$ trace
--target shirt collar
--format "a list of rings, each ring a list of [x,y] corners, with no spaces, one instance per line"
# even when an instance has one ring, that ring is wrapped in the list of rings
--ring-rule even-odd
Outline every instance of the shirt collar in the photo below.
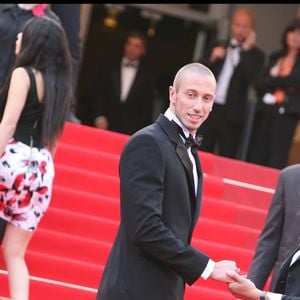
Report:
[[[124,66],[129,63],[135,65],[133,66],[138,67],[139,63],[139,62],[138,60],[132,61],[129,60],[125,57],[123,57],[122,60],[122,66]]]
[[[174,120],[174,122],[176,122],[182,129],[186,137],[188,137],[190,133],[189,131],[177,117],[171,110],[169,107],[164,114],[170,121]],[[195,137],[194,134],[193,137]]]
[[[242,45],[234,38],[231,38],[230,43],[229,41],[229,45],[237,48]]]

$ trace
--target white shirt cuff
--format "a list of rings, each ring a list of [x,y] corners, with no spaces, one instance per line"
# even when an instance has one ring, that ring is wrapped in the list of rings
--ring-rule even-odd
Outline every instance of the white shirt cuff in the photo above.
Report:
[[[206,267],[201,275],[202,278],[206,280],[211,274],[214,268],[215,264],[215,262],[213,260],[209,259],[209,260]]]
[[[282,294],[276,294],[278,293],[274,294],[276,293],[267,292],[267,296],[269,300],[281,300],[282,298]]]

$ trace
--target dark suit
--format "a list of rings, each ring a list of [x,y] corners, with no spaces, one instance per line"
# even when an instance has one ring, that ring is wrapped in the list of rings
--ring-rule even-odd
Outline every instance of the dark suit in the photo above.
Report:
[[[73,76],[74,92],[76,92],[77,82],[79,72],[81,52],[80,49],[80,38],[79,34],[80,30],[80,22],[81,4],[71,4],[51,3],[51,9],[57,14],[60,19],[65,30],[69,45],[72,59],[72,68]]]
[[[17,4],[2,4],[1,2],[0,7],[0,89],[4,86],[6,80],[9,76],[16,57],[15,52],[15,45],[18,33],[21,31],[26,22],[34,16],[32,10],[27,10],[19,8]],[[48,8],[45,9],[45,15],[59,22],[61,21],[58,16]]]
[[[274,266],[271,287],[272,291],[278,276],[278,271],[283,262],[289,255],[291,251],[299,245],[300,211],[300,163],[286,168],[281,171],[275,193],[272,200],[268,213],[265,225],[261,233],[251,265],[248,276],[255,284],[259,289],[263,288]]]
[[[291,261],[293,256],[296,251],[300,249],[300,248],[297,248],[286,260],[282,265],[280,269],[279,276],[279,278],[275,286],[275,288],[274,292],[278,293],[283,294],[282,300],[300,300],[300,279],[299,281],[300,275],[300,258],[299,258],[290,266]]]
[[[242,131],[246,117],[246,111],[248,96],[248,90],[259,70],[262,68],[264,60],[264,55],[262,51],[256,47],[253,47],[250,51],[240,51],[240,60],[234,70],[230,80],[226,96],[226,105],[220,105],[215,102],[213,109],[209,117],[199,130],[203,137],[202,150],[206,151],[213,152],[217,143],[219,143],[219,154],[227,157],[236,158],[240,144]],[[223,67],[225,60],[225,56],[224,59],[217,60],[215,63],[204,62],[213,72],[217,80]]]
[[[155,123],[137,132],[132,137],[124,148],[120,160],[121,217],[120,226],[100,284],[97,300],[183,300],[185,283],[191,284],[198,279],[206,267],[209,257],[190,246],[193,230],[198,218],[201,204],[202,184],[202,173],[199,158],[196,159],[199,177],[197,197],[193,188],[193,177],[187,167],[185,161],[188,157],[186,149],[173,124],[165,116],[161,115]]]
[[[94,90],[96,91],[95,95],[93,96],[91,105],[93,118],[95,118],[101,115],[106,116],[109,122],[109,130],[115,131],[127,134],[132,134],[138,130],[152,123],[153,105],[155,98],[155,81],[153,72],[141,61],[132,85],[129,91],[126,101],[123,104],[120,99],[121,89],[121,60],[117,64],[110,66],[101,68]]]

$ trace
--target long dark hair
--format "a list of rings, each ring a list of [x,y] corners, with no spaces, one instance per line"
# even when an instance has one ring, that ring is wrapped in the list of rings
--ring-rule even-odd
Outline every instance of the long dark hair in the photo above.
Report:
[[[300,20],[299,18],[295,18],[297,19],[292,20],[286,27],[282,33],[281,39],[282,49],[283,54],[287,54],[288,50],[288,47],[286,39],[289,32],[294,32],[292,31],[299,30],[300,28]],[[299,56],[299,52],[298,50],[298,54]]]
[[[27,21],[23,29],[23,33],[20,52],[17,57],[13,68],[30,66],[40,71],[43,77],[44,85],[44,94],[43,103],[44,105],[42,119],[42,144],[52,149],[57,139],[61,133],[69,111],[73,96],[71,73],[71,57],[65,32],[62,26],[54,20],[44,16],[41,17],[35,17]]]

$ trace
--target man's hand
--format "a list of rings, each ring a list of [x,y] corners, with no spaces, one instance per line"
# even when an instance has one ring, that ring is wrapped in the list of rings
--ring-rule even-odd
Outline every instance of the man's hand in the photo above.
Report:
[[[104,129],[108,129],[109,125],[109,123],[106,117],[104,116],[100,116],[96,118],[94,122],[96,128]]]
[[[253,31],[251,31],[245,40],[242,45],[242,49],[245,51],[248,51],[254,47],[256,42],[256,33]]]
[[[214,47],[211,53],[209,60],[212,64],[213,63],[218,60],[220,60],[224,58],[226,54],[226,48],[222,46],[216,46],[218,47]]]
[[[254,283],[248,279],[244,276],[240,275],[235,272],[228,271],[230,272],[226,272],[226,274],[231,280],[232,281],[228,283],[228,289],[232,294],[234,296],[240,299],[249,300],[255,300],[259,299],[260,293],[261,291],[255,287]]]
[[[237,267],[236,262],[231,260],[221,260],[223,261],[216,262],[213,270],[210,276],[212,279],[225,282],[229,282],[233,280],[225,274],[229,271],[236,273],[235,272],[239,273],[240,269],[238,268]]]

